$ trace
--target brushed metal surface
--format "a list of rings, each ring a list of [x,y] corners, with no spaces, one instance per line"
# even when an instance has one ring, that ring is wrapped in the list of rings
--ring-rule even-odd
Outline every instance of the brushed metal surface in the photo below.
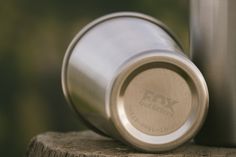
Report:
[[[62,71],[62,83],[64,93],[68,101],[72,106],[88,123],[104,133],[131,145],[138,149],[146,151],[163,151],[173,149],[192,138],[200,128],[204,120],[208,107],[208,91],[203,76],[193,63],[183,54],[179,44],[173,36],[163,24],[156,20],[146,15],[135,13],[117,13],[106,16],[94,21],[83,29],[74,39],[68,49],[64,59]]]
[[[198,143],[211,145],[228,146],[236,146],[236,30],[236,0],[191,0],[191,53],[193,61],[201,70],[208,84],[210,96],[210,107],[208,116],[205,124],[202,130],[196,140]]]
[[[191,104],[192,98],[191,91],[188,84],[183,76],[170,69],[164,68],[160,67],[152,68],[139,73],[130,82],[124,94],[124,103],[126,104],[125,109],[128,118],[131,123],[138,129],[147,134],[157,136],[170,134],[180,128],[188,118],[191,108]]]
[[[111,93],[111,111],[112,115],[111,118],[116,128],[123,138],[137,148],[145,149],[147,151],[154,151],[156,152],[169,150],[175,148],[192,138],[197,132],[201,126],[206,116],[208,105],[208,94],[207,87],[201,74],[194,64],[189,61],[186,57],[179,53],[164,51],[155,51],[153,52],[147,52],[130,61],[130,65],[122,69],[121,72],[114,83]],[[184,117],[179,116],[175,116],[175,118],[163,118],[162,114],[159,113],[153,114],[153,110],[169,101],[170,101],[169,97],[175,101],[179,101],[173,109],[174,114],[181,114],[186,115],[186,119],[183,120]],[[142,91],[145,97],[145,89],[154,89],[157,94],[149,99],[147,106],[152,106],[152,110],[145,110],[141,104],[142,102],[142,97],[137,96],[133,97],[132,95]],[[153,118],[158,119],[162,118],[166,121],[157,120],[155,126],[150,126],[154,123],[147,121]],[[144,82],[139,81],[139,86],[134,87],[136,80],[140,74]],[[167,73],[165,78],[157,75],[160,71]],[[185,99],[188,92],[187,87],[191,93],[189,98]],[[129,92],[130,88],[135,88],[135,93]],[[135,105],[135,101],[139,101],[136,99],[140,99],[140,103]],[[181,111],[177,109],[184,107],[183,106],[187,107]],[[190,104],[184,103],[190,99],[191,99]],[[159,79],[155,81],[150,81],[153,78]],[[188,107],[192,108],[188,114]],[[146,76],[144,80],[144,74],[151,74]],[[172,90],[175,86],[179,89]],[[161,101],[159,94],[163,96]],[[179,127],[177,126],[181,124],[182,121],[184,123]],[[173,126],[167,125],[169,124],[176,124]],[[150,69],[153,73],[148,73]],[[177,77],[179,79],[172,80]],[[131,110],[127,109],[131,106]]]

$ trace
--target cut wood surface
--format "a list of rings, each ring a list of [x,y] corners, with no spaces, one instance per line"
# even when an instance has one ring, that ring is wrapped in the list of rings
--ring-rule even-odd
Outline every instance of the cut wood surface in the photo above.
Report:
[[[135,150],[130,147],[123,144],[115,140],[98,135],[91,131],[85,131],[81,132],[73,132],[65,133],[49,132],[38,135],[32,139],[28,147],[26,155],[28,157],[111,157],[115,156],[132,157],[178,157],[236,157],[236,148],[224,148],[210,147],[195,145],[191,143],[186,144],[183,146],[173,151],[168,152],[160,154],[156,154],[142,153]]]

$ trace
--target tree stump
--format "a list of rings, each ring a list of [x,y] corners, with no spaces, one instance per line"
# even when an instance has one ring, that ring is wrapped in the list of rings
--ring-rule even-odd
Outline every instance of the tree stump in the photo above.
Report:
[[[98,135],[91,131],[84,131],[82,132],[75,132],[63,133],[49,132],[38,135],[32,139],[28,147],[26,155],[28,157],[110,157],[114,156],[133,157],[179,157],[236,157],[236,148],[226,148],[208,147],[204,146],[196,145],[192,143],[185,144],[185,145],[175,150],[169,152],[158,154],[152,154],[139,152],[115,140],[105,137]]]

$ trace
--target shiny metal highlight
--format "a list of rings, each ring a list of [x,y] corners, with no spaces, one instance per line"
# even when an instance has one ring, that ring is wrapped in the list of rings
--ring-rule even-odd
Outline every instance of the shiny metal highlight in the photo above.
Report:
[[[236,30],[236,0],[191,0],[191,40],[192,58],[193,60],[202,72],[208,84],[210,96],[210,107],[208,116],[205,124],[202,130],[196,139],[197,143],[219,146],[236,146]]]
[[[124,12],[126,13],[117,13],[102,17],[85,27],[73,40],[66,53],[63,64],[62,73],[62,83],[64,93],[68,101],[72,106],[84,120],[88,124],[100,132],[120,140],[140,150],[155,152],[170,150],[180,145],[189,140],[194,136],[201,126],[207,113],[208,103],[208,91],[203,77],[200,72],[196,67],[183,53],[177,41],[164,25],[158,21],[148,16],[142,14]]]

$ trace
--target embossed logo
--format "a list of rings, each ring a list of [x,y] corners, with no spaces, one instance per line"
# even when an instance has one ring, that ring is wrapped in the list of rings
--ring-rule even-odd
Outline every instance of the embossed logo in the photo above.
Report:
[[[174,114],[174,105],[175,105],[179,102],[173,99],[162,95],[151,91],[150,90],[146,90],[139,104],[142,106],[158,112],[169,116],[173,116]]]

